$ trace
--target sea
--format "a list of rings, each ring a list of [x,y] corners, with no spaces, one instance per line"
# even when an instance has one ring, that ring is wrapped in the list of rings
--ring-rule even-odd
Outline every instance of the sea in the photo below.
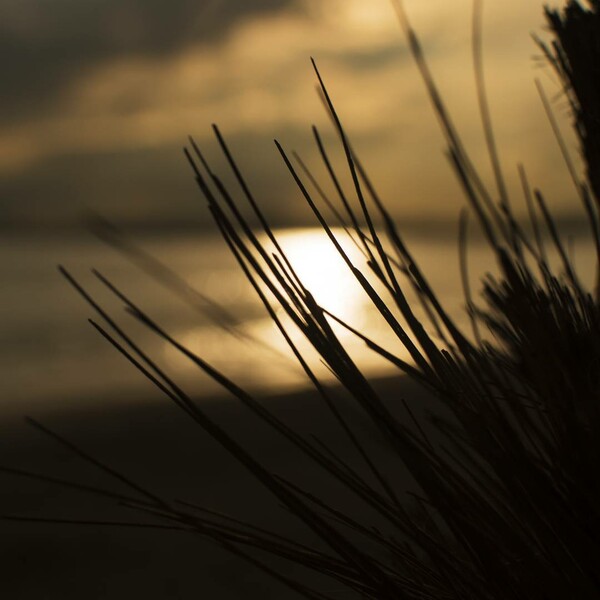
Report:
[[[98,309],[104,312],[132,341],[189,394],[200,399],[216,399],[228,393],[172,343],[157,335],[125,309],[125,304],[91,269],[96,270],[167,333],[172,339],[244,389],[259,394],[275,395],[308,387],[309,382],[265,306],[222,238],[214,233],[185,231],[130,235],[120,246],[102,240],[88,232],[62,235],[4,231],[0,236],[0,416],[78,410],[91,406],[160,401],[161,393],[94,325],[119,338]],[[276,230],[276,237],[301,281],[323,307],[401,359],[411,360],[323,232],[312,227]],[[454,232],[421,231],[406,234],[408,246],[446,310],[468,333],[469,326],[461,277],[457,236]],[[388,377],[399,373],[396,367],[372,352],[358,336],[336,323],[334,329],[358,366],[370,377]],[[483,278],[497,271],[494,259],[480,236],[469,240],[467,251],[468,278],[475,301],[479,301]],[[323,382],[334,382],[333,376],[271,296],[269,305],[279,314],[291,340]],[[591,287],[595,276],[595,260],[591,240],[584,232],[569,236],[568,247],[583,281]],[[355,265],[366,273],[370,272],[363,255],[343,231],[335,231]],[[401,283],[418,317],[435,338],[435,333],[407,281]],[[97,306],[90,305],[57,268],[62,264]],[[384,290],[375,285],[389,305]]]

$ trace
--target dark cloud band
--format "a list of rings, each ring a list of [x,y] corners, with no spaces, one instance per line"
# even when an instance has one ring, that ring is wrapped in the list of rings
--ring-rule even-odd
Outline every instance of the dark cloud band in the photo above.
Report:
[[[3,84],[0,99],[0,122],[14,121],[44,109],[49,110],[58,102],[71,82],[100,64],[124,57],[160,58],[179,51],[193,44],[211,44],[225,37],[238,24],[248,18],[281,10],[293,4],[292,0],[169,0],[4,0],[0,6],[0,72]]]

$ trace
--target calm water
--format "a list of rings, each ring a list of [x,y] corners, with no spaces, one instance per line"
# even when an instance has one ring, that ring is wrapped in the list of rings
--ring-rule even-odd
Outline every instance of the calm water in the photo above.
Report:
[[[87,322],[87,317],[97,317],[56,271],[56,264],[64,264],[144,347],[162,365],[193,394],[209,397],[220,389],[178,353],[136,323],[119,302],[90,274],[90,267],[97,267],[172,335],[242,385],[270,392],[284,391],[306,385],[305,378],[290,357],[282,338],[275,330],[265,310],[219,237],[183,235],[137,238],[137,243],[151,254],[158,257],[197,290],[224,309],[231,320],[229,333],[217,324],[206,309],[198,310],[134,265],[128,258],[92,237],[5,236],[0,241],[0,271],[3,277],[0,305],[0,411],[7,413],[62,409],[98,402],[137,402],[160,396]],[[404,358],[406,354],[371,307],[320,230],[301,229],[280,231],[280,240],[303,281],[323,305]],[[429,235],[409,237],[411,248],[446,307],[461,323],[465,321],[455,238]],[[378,359],[350,334],[340,330],[340,336],[358,362],[370,375],[392,375],[390,366]],[[476,290],[479,277],[495,265],[481,244],[473,241],[470,253],[470,270]],[[591,245],[583,239],[575,243],[575,260],[583,276],[590,282],[593,274]],[[310,351],[292,327],[292,336],[310,357]],[[326,378],[330,376],[314,357],[311,363]],[[349,243],[348,248],[359,266],[362,259]]]

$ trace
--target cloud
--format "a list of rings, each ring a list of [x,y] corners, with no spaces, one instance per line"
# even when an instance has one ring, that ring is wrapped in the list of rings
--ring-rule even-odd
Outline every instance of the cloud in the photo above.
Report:
[[[187,189],[174,179],[181,176],[179,148],[191,132],[206,146],[212,121],[220,123],[242,153],[251,154],[246,161],[258,185],[275,204],[296,196],[269,139],[280,136],[287,148],[299,148],[311,160],[309,124],[329,125],[314,89],[315,79],[308,58],[315,56],[343,120],[384,193],[398,214],[455,215],[461,196],[443,157],[443,141],[422,86],[387,0],[316,0],[204,3],[199,14],[193,2],[86,0],[86,18],[80,1],[53,0],[60,9],[52,16],[49,1],[17,0],[30,10],[29,16],[8,18],[13,38],[32,39],[32,55],[56,82],[56,90],[44,79],[22,83],[39,87],[40,97],[20,106],[14,92],[7,101],[15,103],[15,116],[0,123],[0,195],[43,206],[43,197],[56,196],[55,206],[75,208],[88,187],[97,199],[109,194],[115,207],[134,194],[147,199],[147,212],[174,210],[174,204],[161,201],[169,189]],[[535,50],[529,34],[542,20],[540,8],[518,0],[509,0],[488,7],[485,32],[486,74],[502,155],[509,170],[524,160],[534,179],[546,181],[558,197],[567,195],[566,186],[559,181],[558,158],[534,88],[531,55]],[[470,47],[470,0],[432,1],[407,3],[444,95],[469,148],[486,176],[490,176],[478,116]],[[153,176],[144,178],[138,167],[145,159]],[[63,24],[57,16],[71,15]],[[110,176],[127,171],[130,177]]]
[[[80,78],[97,68],[125,58],[156,60],[175,54],[192,44],[208,46],[225,37],[241,22],[248,18],[276,12],[292,4],[291,0],[169,0],[3,0],[0,6],[0,70],[3,82],[3,93],[0,99],[0,118],[5,122],[38,111],[41,105],[55,109],[59,107],[63,93]]]

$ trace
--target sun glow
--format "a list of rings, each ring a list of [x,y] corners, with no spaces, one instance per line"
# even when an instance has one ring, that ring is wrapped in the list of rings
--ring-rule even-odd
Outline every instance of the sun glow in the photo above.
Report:
[[[322,307],[343,319],[356,317],[364,300],[364,295],[349,269],[331,241],[323,231],[306,229],[288,230],[279,236],[279,242],[288,259],[294,268],[298,277]],[[362,258],[357,249],[345,237],[343,233],[338,236],[344,249],[354,262]]]
[[[361,0],[348,0],[341,4],[343,18],[347,21],[348,25],[355,27],[359,26],[370,31],[382,33],[390,31],[395,24],[392,11],[387,3],[366,3]]]
[[[238,318],[234,335],[209,319],[192,327],[182,327],[176,337],[184,346],[197,354],[238,383],[273,392],[306,386],[306,376],[291,352],[288,343],[241,272],[225,269],[213,264],[214,274],[204,278],[199,288],[207,297],[226,303],[228,310]],[[348,266],[323,230],[304,228],[275,231],[275,236],[282,250],[304,287],[310,291],[319,305],[352,327],[367,334],[372,340],[404,359],[409,358],[395,336],[375,309]],[[392,369],[391,365],[367,347],[363,341],[333,319],[329,319],[335,334],[342,345],[359,366],[371,375],[386,375]],[[325,381],[332,377],[301,329],[295,326],[275,299],[266,295],[292,343],[310,365],[313,372]],[[165,344],[164,355],[170,368],[175,369],[179,376],[197,377],[197,368],[170,345]],[[368,273],[369,269],[361,252],[341,228],[333,232],[353,265],[364,273]],[[260,242],[266,250],[275,251],[266,235],[260,235]]]

